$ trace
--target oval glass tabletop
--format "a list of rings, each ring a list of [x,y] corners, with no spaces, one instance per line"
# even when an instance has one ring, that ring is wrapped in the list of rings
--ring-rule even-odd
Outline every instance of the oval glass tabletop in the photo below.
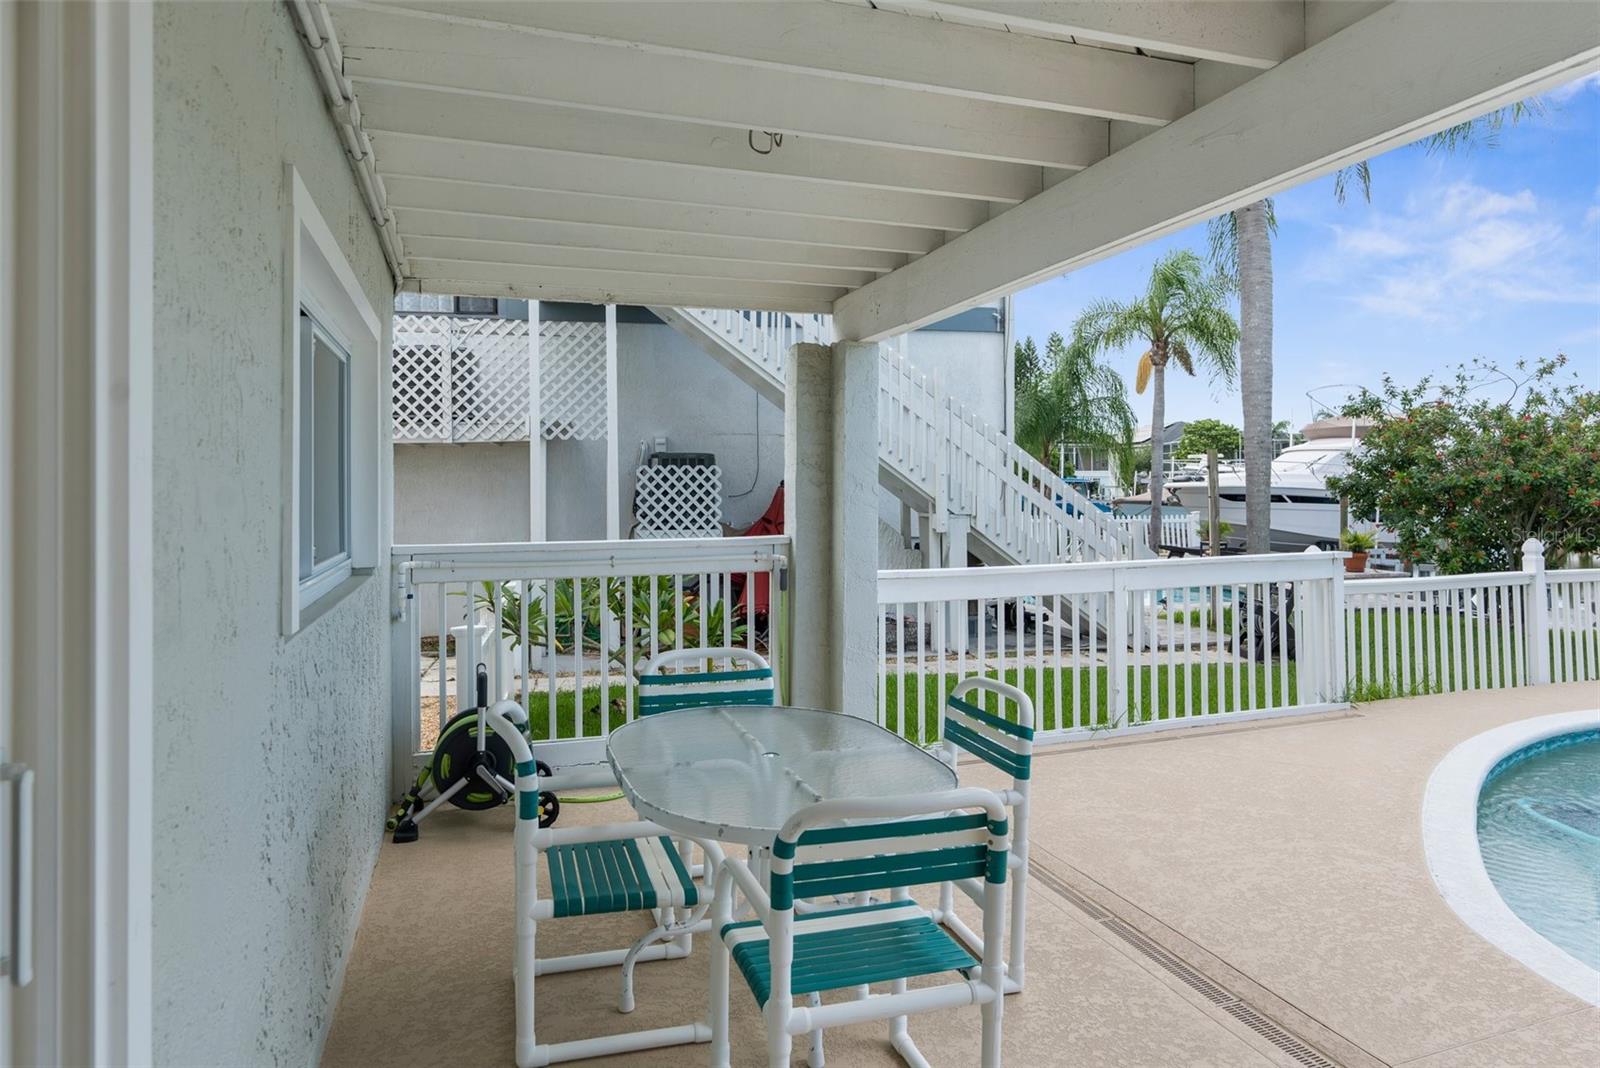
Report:
[[[612,732],[607,745],[608,758],[624,792],[641,816],[680,833],[768,848],[784,822],[798,810],[818,800],[874,797],[952,789],[958,784],[955,772],[932,754],[868,720],[836,712],[783,706],[729,706],[671,711],[639,719]]]

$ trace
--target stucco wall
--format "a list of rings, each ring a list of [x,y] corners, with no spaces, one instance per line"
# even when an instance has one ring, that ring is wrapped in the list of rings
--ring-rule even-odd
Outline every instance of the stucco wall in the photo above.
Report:
[[[618,327],[619,393],[619,421],[623,431],[619,447],[620,483],[624,497],[624,535],[631,522],[631,504],[640,440],[666,434],[672,452],[713,452],[720,468],[724,495],[724,522],[743,530],[765,511],[783,475],[784,413],[670,326],[623,323]]]
[[[377,309],[387,309],[392,294],[381,253],[286,9],[278,4],[170,4],[155,12],[155,725],[154,1050],[162,1065],[309,1065],[315,1058],[376,854],[388,789],[387,578],[383,568],[320,618],[286,640],[279,625],[284,438],[284,268],[290,213],[284,164],[294,163]]]
[[[518,542],[529,540],[529,488],[528,445],[524,442],[447,445],[396,445],[394,451],[394,541],[396,545],[464,542]]]

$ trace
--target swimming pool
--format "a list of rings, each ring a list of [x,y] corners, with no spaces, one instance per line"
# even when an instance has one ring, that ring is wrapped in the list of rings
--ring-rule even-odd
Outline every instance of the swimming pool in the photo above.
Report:
[[[1600,832],[1600,709],[1550,714],[1503,725],[1462,741],[1436,766],[1426,786],[1422,811],[1423,846],[1431,875],[1443,899],[1465,923],[1486,940],[1554,984],[1597,1006],[1600,1001]]]
[[[1512,911],[1531,928],[1590,967],[1600,970],[1600,729],[1561,734],[1524,747],[1498,761],[1485,782],[1478,801],[1477,826],[1480,853],[1491,882]]]

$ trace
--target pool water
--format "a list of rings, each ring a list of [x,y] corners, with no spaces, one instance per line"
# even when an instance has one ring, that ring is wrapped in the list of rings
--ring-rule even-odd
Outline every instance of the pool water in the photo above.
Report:
[[[1505,757],[1490,773],[1479,797],[1478,832],[1480,851],[1491,881],[1512,911],[1539,934],[1592,968],[1600,970],[1600,729],[1549,738]]]
[[[1158,590],[1155,600],[1157,604],[1206,606],[1210,604],[1216,588],[1195,587]],[[1220,589],[1221,596],[1220,600],[1225,605],[1231,605],[1234,601],[1234,587],[1223,585]]]

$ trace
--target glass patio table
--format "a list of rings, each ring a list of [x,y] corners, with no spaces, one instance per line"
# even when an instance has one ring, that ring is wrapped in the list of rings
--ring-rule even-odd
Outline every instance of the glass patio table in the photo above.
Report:
[[[937,757],[871,721],[837,712],[786,706],[723,706],[670,711],[635,720],[611,733],[606,752],[621,788],[640,816],[685,836],[743,844],[755,850],[769,850],[781,826],[799,810],[819,800],[858,799],[953,789],[957,784],[956,772]]]

